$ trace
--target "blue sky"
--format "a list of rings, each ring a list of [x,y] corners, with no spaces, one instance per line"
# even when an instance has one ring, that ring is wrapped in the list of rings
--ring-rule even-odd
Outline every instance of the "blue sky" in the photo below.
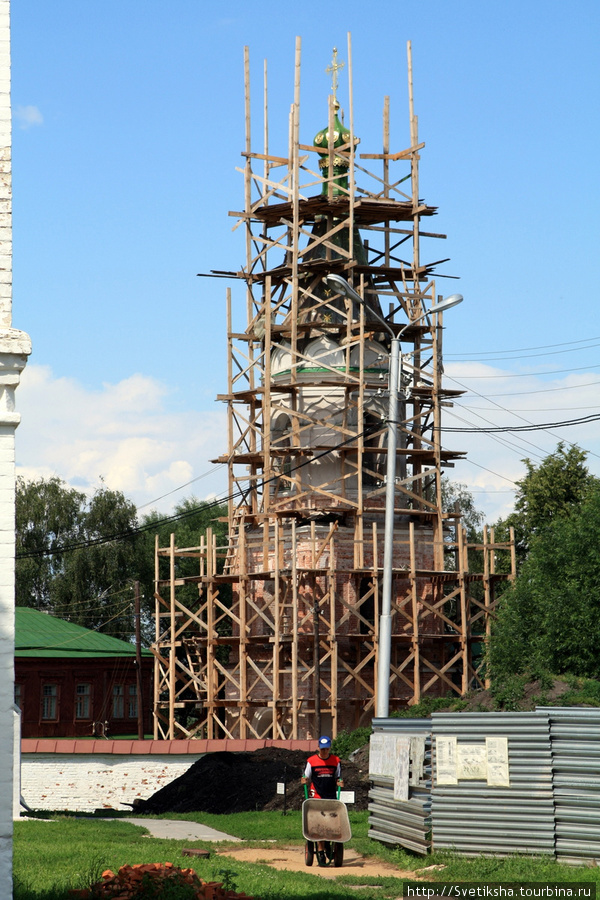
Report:
[[[383,97],[391,98],[393,151],[409,146],[405,42],[412,41],[415,104],[421,140],[426,142],[421,164],[421,196],[440,209],[434,227],[449,237],[423,248],[423,260],[452,257],[439,272],[460,276],[460,281],[438,280],[438,293],[463,292],[466,301],[445,316],[445,356],[448,385],[470,390],[444,421],[454,427],[558,422],[600,413],[600,321],[596,266],[599,242],[599,65],[600,5],[594,0],[499,1],[421,0],[350,2],[330,9],[312,0],[288,9],[258,3],[137,0],[30,0],[12,5],[14,191],[14,325],[30,333],[34,350],[16,400],[24,418],[17,434],[17,464],[26,477],[55,474],[89,490],[103,477],[146,510],[152,505],[163,510],[192,493],[201,498],[225,490],[225,475],[207,462],[225,449],[224,409],[214,398],[226,388],[225,283],[197,277],[195,273],[238,268],[245,258],[242,236],[227,211],[243,208],[240,152],[244,149],[243,47],[250,46],[254,143],[261,149],[263,59],[268,62],[270,149],[286,155],[288,110],[293,98],[295,38],[302,37],[301,140],[309,143],[327,119],[328,67],[334,45],[347,61],[347,32],[352,36],[355,129],[363,152],[380,152]],[[563,439],[588,449],[590,468],[600,475],[600,424],[593,423],[522,434],[448,434],[447,446],[468,451],[469,461],[448,474],[468,486],[490,521],[510,508],[514,481],[524,473],[523,456],[537,462]],[[243,328],[243,289],[233,286],[239,327]],[[343,107],[348,103],[347,68],[341,74],[339,96]]]

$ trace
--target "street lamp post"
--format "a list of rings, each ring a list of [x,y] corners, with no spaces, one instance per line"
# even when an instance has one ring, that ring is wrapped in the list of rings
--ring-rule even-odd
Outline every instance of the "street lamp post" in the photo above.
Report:
[[[389,688],[391,663],[393,550],[396,467],[398,398],[401,374],[401,362],[400,341],[405,330],[431,313],[441,312],[462,302],[463,296],[454,293],[405,325],[396,335],[390,326],[373,308],[369,307],[369,313],[377,319],[391,336],[389,363],[386,484],[385,503],[384,554],[381,610],[379,622],[376,717],[381,718],[389,716]],[[364,306],[365,301],[344,278],[336,274],[330,274],[323,279],[327,286]]]

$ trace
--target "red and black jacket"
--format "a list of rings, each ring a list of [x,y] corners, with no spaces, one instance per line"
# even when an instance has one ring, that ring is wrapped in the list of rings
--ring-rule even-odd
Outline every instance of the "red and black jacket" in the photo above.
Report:
[[[317,754],[310,757],[307,762],[304,775],[311,782],[310,789],[310,793],[311,797],[326,799],[336,799],[337,789],[337,782],[341,777],[341,763],[339,757],[330,753],[327,759],[323,759]]]

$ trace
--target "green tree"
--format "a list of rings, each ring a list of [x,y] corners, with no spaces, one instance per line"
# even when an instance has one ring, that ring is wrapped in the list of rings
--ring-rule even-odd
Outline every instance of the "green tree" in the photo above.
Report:
[[[152,511],[143,518],[142,526],[145,531],[145,545],[148,558],[152,560],[152,576],[145,586],[151,597],[154,593],[154,569],[155,539],[157,535],[160,548],[169,548],[172,533],[177,548],[196,548],[200,546],[202,537],[206,535],[207,529],[211,528],[216,538],[217,548],[224,548],[227,544],[227,506],[199,500],[192,495],[175,506],[173,513],[167,520],[156,511]],[[175,566],[175,578],[197,576],[201,572],[198,557],[191,556],[177,556]],[[197,603],[199,592],[197,584],[190,583],[178,589],[178,597],[193,605]],[[161,557],[159,572],[161,578],[169,578],[169,560],[165,557]],[[222,586],[221,599],[229,598],[230,592],[228,586]],[[221,554],[217,560],[217,571],[222,571],[224,560]]]
[[[200,500],[193,495],[176,505],[172,515],[166,518],[154,510],[143,517],[142,524],[144,529],[158,535],[161,547],[168,547],[171,533],[175,533],[175,544],[181,548],[199,546],[201,536],[206,534],[206,529],[210,526],[217,537],[217,544],[222,545],[226,543],[227,533],[227,506],[212,502]]]
[[[451,481],[443,475],[441,484],[442,502],[442,508],[444,512],[455,513],[460,512],[460,524],[465,530],[468,544],[482,543],[482,525],[485,515],[477,509],[472,495],[465,484]],[[471,547],[468,551],[468,563],[470,572],[481,572],[483,565],[483,557],[482,552]],[[445,568],[451,571],[457,569],[457,549],[454,543],[447,547],[445,554]],[[459,610],[456,596],[446,602],[444,609],[445,615],[453,621],[457,621]],[[470,595],[477,600],[483,600],[483,588],[480,583],[472,582],[469,586]],[[450,531],[446,537],[447,541],[454,540],[454,534]],[[452,585],[448,584],[445,589],[449,595],[452,591]]]
[[[67,486],[61,479],[55,477],[28,482],[18,479],[16,501],[16,605],[35,607],[89,628],[102,628],[103,632],[128,639],[134,632],[133,584],[136,579],[147,582],[152,562],[146,558],[144,543],[139,536],[136,508],[121,492],[111,490],[102,483],[91,497]]]
[[[83,510],[87,499],[84,494],[67,486],[62,480],[56,477],[27,482],[19,476],[16,487],[16,605],[32,607],[44,611],[52,611],[51,586],[56,575],[61,572],[64,562],[63,548],[72,544],[80,539]]]
[[[143,637],[148,644],[154,637],[154,546],[156,533],[161,547],[168,547],[173,532],[177,548],[197,547],[210,525],[221,547],[227,543],[227,508],[192,497],[183,500],[169,517],[152,510],[139,524],[135,505],[120,492],[108,489],[103,483],[91,497],[69,486],[58,477],[32,481],[18,480],[16,500],[16,604],[46,611],[73,622],[127,639],[134,634],[134,583],[140,581]],[[177,558],[176,577],[199,575],[199,560],[186,556]],[[191,583],[179,594],[191,602],[198,601],[198,586]],[[230,594],[226,585],[220,594],[225,603]],[[160,577],[169,577],[163,569]]]
[[[572,504],[567,514],[554,515],[545,527],[539,526],[530,538],[529,552],[514,586],[503,595],[490,646],[490,665],[494,681],[513,674],[546,672],[597,678],[600,672],[598,653],[600,643],[600,486],[596,480],[588,485],[585,498],[578,504]]]
[[[461,514],[461,521],[466,531],[468,542],[474,542],[481,541],[482,537],[481,530],[485,514],[476,508],[474,497],[465,484],[451,481],[443,475],[441,482],[442,494],[442,507],[444,512],[454,512],[456,508]]]
[[[568,516],[579,507],[599,484],[599,480],[589,473],[586,463],[587,454],[576,446],[567,447],[560,441],[555,451],[536,466],[528,459],[523,460],[527,471],[524,477],[517,482],[514,513],[496,523],[496,539],[507,540],[510,527],[514,527],[518,567],[522,565],[530,550],[532,539],[558,519]]]
[[[482,527],[484,519],[484,514],[476,508],[474,498],[465,484],[451,481],[443,476],[442,481],[442,507],[444,512],[460,512],[460,522],[465,531],[468,544],[480,544],[483,539]],[[481,572],[483,565],[483,555],[481,551],[471,548],[468,551],[469,570],[473,572]],[[452,549],[446,553],[446,567],[450,569],[456,569],[456,550]],[[473,584],[470,592],[480,600],[482,594],[481,585]]]

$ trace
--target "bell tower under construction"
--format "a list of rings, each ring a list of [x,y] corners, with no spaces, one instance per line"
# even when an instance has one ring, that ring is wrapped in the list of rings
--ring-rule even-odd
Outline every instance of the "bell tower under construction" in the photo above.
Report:
[[[499,555],[509,556],[501,571],[514,571],[514,543],[497,543],[487,527],[476,547],[468,544],[458,508],[444,509],[441,473],[465,454],[442,446],[442,411],[460,393],[443,385],[442,347],[444,297],[436,291],[435,267],[446,260],[422,261],[422,251],[445,237],[429,225],[437,210],[419,198],[420,144],[413,106],[410,46],[408,56],[409,134],[406,148],[390,147],[390,99],[383,103],[383,138],[378,147],[355,132],[350,39],[347,65],[349,102],[344,116],[337,97],[339,64],[334,50],[332,91],[322,119],[309,130],[300,117],[301,46],[297,40],[288,147],[273,153],[268,143],[266,74],[262,147],[252,148],[249,54],[245,54],[246,144],[243,152],[244,206],[234,215],[245,234],[246,260],[240,272],[226,273],[246,284],[246,322],[235,322],[230,289],[226,292],[228,388],[220,397],[228,411],[227,447],[220,460],[228,469],[228,541],[220,547],[210,529],[194,547],[156,546],[155,737],[308,739],[370,724],[382,686],[378,666],[384,637],[390,659],[385,674],[390,711],[418,702],[425,695],[461,694],[485,684],[485,645],[494,613],[497,582],[513,576],[500,573]],[[382,590],[386,569],[391,585],[390,634],[381,634]],[[392,342],[401,341],[397,382],[390,382]],[[178,575],[178,558],[198,560],[195,576]],[[390,451],[394,456],[393,491],[386,501]],[[391,555],[384,561],[385,521],[391,528]],[[395,420],[390,420],[390,389],[398,399]]]

